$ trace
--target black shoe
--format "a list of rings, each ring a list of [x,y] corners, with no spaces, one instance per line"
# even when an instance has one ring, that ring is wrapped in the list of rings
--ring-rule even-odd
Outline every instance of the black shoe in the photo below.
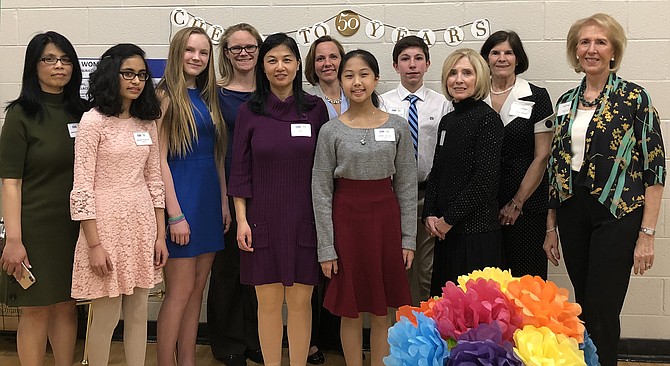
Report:
[[[325,356],[321,350],[320,349],[313,353],[314,354],[308,356],[307,359],[307,363],[316,365],[325,363]]]
[[[245,352],[245,356],[250,360],[258,364],[264,364],[264,360],[263,355],[261,349],[257,349],[259,350],[248,350]]]
[[[246,360],[246,356],[242,354],[234,354],[219,358],[216,359],[222,362],[227,366],[245,366],[247,365]]]

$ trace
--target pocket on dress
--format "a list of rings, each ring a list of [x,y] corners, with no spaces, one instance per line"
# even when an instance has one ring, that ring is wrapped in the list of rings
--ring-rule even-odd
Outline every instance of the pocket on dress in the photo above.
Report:
[[[317,244],[315,222],[304,220],[299,223],[297,239],[298,241],[298,246],[302,247],[311,248],[316,248]]]
[[[251,224],[252,240],[252,248],[265,248],[269,247],[269,228],[267,222],[263,222],[259,223]]]

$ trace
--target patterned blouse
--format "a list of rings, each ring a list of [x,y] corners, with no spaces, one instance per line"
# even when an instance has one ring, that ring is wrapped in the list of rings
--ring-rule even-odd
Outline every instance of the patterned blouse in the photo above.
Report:
[[[573,194],[573,186],[581,186],[589,188],[592,195],[596,197],[616,218],[620,218],[644,204],[645,188],[656,184],[664,185],[665,177],[665,156],[658,115],[646,90],[640,86],[622,79],[615,74],[611,73],[586,133],[585,152],[581,171],[586,173],[573,177],[571,166],[572,151],[571,144],[571,129],[579,102],[578,94],[585,83],[563,94],[557,101],[557,116],[555,120],[556,130],[552,146],[552,153],[549,160],[550,208],[556,208]]]

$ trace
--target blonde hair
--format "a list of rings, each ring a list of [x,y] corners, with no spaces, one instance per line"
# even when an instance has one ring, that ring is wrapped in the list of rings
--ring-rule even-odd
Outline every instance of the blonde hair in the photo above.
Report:
[[[193,141],[198,139],[196,124],[192,105],[187,90],[183,67],[184,55],[189,37],[194,34],[203,35],[208,39],[210,49],[208,65],[196,78],[196,85],[201,91],[201,96],[208,109],[216,129],[215,142],[215,156],[218,162],[223,162],[228,142],[226,126],[219,106],[211,40],[204,30],[198,27],[186,27],[177,32],[170,43],[165,73],[158,85],[158,88],[169,102],[162,121],[160,136],[164,142],[169,156],[183,156],[192,150]]]
[[[487,97],[491,86],[488,64],[477,51],[467,48],[462,48],[456,50],[449,55],[444,62],[442,69],[441,81],[443,93],[448,100],[453,100],[453,96],[450,95],[446,84],[447,79],[451,70],[458,61],[464,57],[468,58],[474,69],[476,76],[475,91],[472,97],[477,100],[481,100]]]
[[[225,52],[228,47],[229,38],[237,31],[245,31],[251,34],[256,39],[259,50],[263,41],[261,36],[255,28],[249,24],[245,23],[238,23],[240,24],[233,25],[227,28],[222,35],[220,43],[218,48],[219,52],[218,68],[221,75],[221,79],[219,82],[220,86],[224,87],[230,84],[234,77],[234,71],[232,63],[225,54]]]
[[[575,71],[579,73],[584,71],[580,64],[576,54],[580,33],[583,27],[589,25],[595,25],[601,28],[606,32],[607,36],[613,47],[614,55],[614,61],[610,61],[610,71],[616,72],[620,67],[626,46],[627,40],[624,30],[620,23],[616,21],[613,17],[603,13],[598,13],[589,17],[578,20],[571,26],[566,39],[566,52],[568,61]]]

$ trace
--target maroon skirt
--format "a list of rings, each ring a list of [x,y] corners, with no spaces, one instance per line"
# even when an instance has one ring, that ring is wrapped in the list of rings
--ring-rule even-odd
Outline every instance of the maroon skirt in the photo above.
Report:
[[[336,179],[333,207],[334,245],[338,255],[338,273],[331,278],[327,285],[323,306],[335,315],[356,318],[364,311],[380,316],[387,315],[387,308],[411,304],[411,297],[402,255],[400,213],[398,201],[393,191],[390,178],[378,180],[352,180],[340,178]]]

